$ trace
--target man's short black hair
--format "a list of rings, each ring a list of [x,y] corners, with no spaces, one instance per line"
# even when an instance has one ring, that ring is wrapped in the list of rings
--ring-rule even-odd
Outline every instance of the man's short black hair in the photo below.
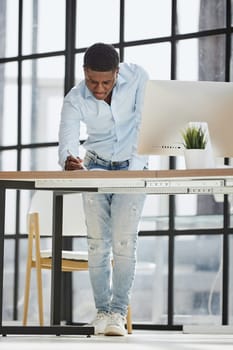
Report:
[[[88,48],[85,53],[84,56],[84,62],[83,67],[85,68],[89,68],[95,71],[100,71],[102,72],[107,71],[111,71],[116,70],[119,66],[119,56],[117,52],[113,46],[109,44],[100,43],[96,43]]]

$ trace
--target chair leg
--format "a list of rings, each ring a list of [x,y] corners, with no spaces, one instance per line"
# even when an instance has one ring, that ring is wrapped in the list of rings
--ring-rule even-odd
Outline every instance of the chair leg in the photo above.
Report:
[[[39,221],[39,217],[38,213],[35,213],[31,215],[33,215],[35,232],[35,246],[36,266],[37,284],[38,304],[39,316],[39,320],[40,326],[44,326],[43,304],[43,294],[42,279],[42,275],[40,261],[40,240]]]
[[[28,311],[29,303],[30,287],[31,271],[31,267],[30,262],[27,263],[26,274],[25,287],[24,300],[23,317],[23,326],[26,326],[27,322]]]
[[[39,269],[38,269],[37,267],[37,282],[38,300],[39,316],[39,320],[40,326],[43,326],[44,324],[43,305],[43,300],[42,283],[42,276],[40,267]]]
[[[131,307],[129,304],[128,308],[127,317],[126,316],[127,328],[128,334],[132,334],[132,316],[131,311]]]

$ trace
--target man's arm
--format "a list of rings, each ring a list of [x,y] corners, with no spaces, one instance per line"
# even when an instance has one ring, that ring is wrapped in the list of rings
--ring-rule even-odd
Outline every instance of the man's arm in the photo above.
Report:
[[[59,131],[59,146],[58,150],[59,154],[59,163],[63,169],[68,170],[77,170],[81,169],[81,161],[78,157],[79,151],[79,146],[80,124],[80,112],[69,100],[65,98],[61,113],[61,119]],[[71,154],[74,155],[72,158]]]

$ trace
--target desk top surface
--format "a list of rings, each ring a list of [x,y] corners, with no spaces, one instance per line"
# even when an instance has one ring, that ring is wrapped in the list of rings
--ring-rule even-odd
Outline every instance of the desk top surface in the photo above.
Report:
[[[90,171],[22,171],[0,171],[0,180],[22,180],[33,181],[41,179],[62,179],[66,180],[73,179],[119,179],[119,178],[126,179],[141,179],[180,178],[206,178],[233,177],[233,168],[215,168],[213,169],[196,169],[168,170],[154,170],[132,171],[96,171],[98,170]]]

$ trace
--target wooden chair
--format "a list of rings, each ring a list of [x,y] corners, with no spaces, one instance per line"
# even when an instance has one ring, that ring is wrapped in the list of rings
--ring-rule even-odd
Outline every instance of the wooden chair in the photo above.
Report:
[[[34,267],[36,271],[39,320],[40,327],[44,325],[43,302],[42,269],[52,269],[52,250],[41,250],[40,241],[41,234],[46,235],[51,235],[52,227],[52,191],[36,191],[33,195],[28,216],[28,247],[24,298],[23,321],[23,325],[27,326],[27,321],[29,302],[30,291],[31,271]],[[74,194],[66,194],[63,199],[63,235],[73,236],[77,234],[77,226],[79,231],[78,235],[86,236],[86,230],[85,219],[82,202],[82,197],[80,193]],[[88,270],[88,255],[87,251],[72,251],[62,250],[62,256],[61,267],[63,272],[71,272]],[[126,322],[128,334],[132,334],[132,328],[131,309],[129,305]]]

